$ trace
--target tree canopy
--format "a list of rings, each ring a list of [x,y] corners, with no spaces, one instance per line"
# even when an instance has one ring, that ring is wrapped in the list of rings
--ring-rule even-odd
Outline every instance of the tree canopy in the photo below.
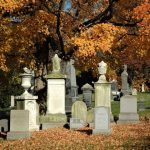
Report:
[[[148,75],[143,69],[146,69],[150,67],[150,52],[149,54],[150,47],[149,42],[150,44],[150,12],[149,14],[150,4],[149,0],[135,0],[137,1],[129,0],[4,0],[0,0],[0,70],[7,72],[12,70],[16,71],[24,66],[27,66],[36,70],[41,70],[40,74],[44,74],[45,69],[47,73],[50,69],[51,59],[56,51],[62,59],[66,60],[72,57],[76,60],[75,62],[76,67],[84,71],[91,70],[95,76],[98,74],[97,69],[97,65],[102,59],[108,63],[110,69],[109,74],[113,77],[119,70],[123,64],[127,64],[134,69],[136,75],[146,79]]]

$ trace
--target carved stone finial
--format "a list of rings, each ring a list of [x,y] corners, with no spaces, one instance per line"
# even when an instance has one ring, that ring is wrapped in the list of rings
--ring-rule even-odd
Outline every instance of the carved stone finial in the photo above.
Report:
[[[99,64],[99,68],[98,68],[100,76],[99,79],[99,81],[106,81],[106,79],[105,75],[107,71],[107,64],[103,61],[102,60]]]

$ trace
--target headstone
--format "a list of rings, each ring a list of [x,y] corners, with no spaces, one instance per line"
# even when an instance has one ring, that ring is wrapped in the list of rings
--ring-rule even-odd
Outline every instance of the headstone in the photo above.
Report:
[[[83,90],[83,97],[86,104],[88,108],[91,107],[92,107],[92,95],[93,87],[87,83],[88,84],[83,85],[81,89]]]
[[[87,121],[86,123],[87,119],[87,107],[85,103],[81,101],[76,101],[72,106],[72,116],[70,120],[70,128],[77,126],[80,127],[82,124],[83,126],[83,127],[87,125]],[[74,122],[75,124],[76,125],[73,124]]]
[[[81,101],[76,101],[72,106],[72,118],[78,118],[84,121],[85,122],[86,122],[87,116],[87,107],[85,103]]]
[[[132,90],[132,95],[137,95],[137,90],[138,89],[134,88]]]
[[[143,84],[142,82],[142,92],[145,92],[144,82]]]
[[[122,97],[121,96],[120,104],[120,108],[119,121],[116,123],[135,123],[139,122],[139,115],[137,113],[137,98],[134,96],[130,95],[126,95]]]
[[[70,81],[70,91],[69,95],[74,98],[77,98],[77,94],[78,94],[77,90],[78,86],[77,88],[76,78],[76,74],[74,65],[74,61],[72,58],[67,64],[66,70],[67,76],[67,77]]]
[[[141,111],[145,111],[145,107],[144,100],[142,98],[139,102],[138,100],[139,104],[138,102],[138,110]]]
[[[122,85],[122,91],[124,95],[128,95],[129,91],[127,90],[129,90],[128,77],[127,69],[127,65],[124,65],[124,70],[121,75]]]
[[[109,107],[111,115],[111,121],[113,121],[113,117],[111,111],[111,83],[109,82],[107,82],[105,74],[106,74],[107,68],[107,64],[102,61],[103,62],[99,63],[99,72],[100,76],[98,81],[94,83],[95,91],[95,107],[103,106],[108,107]]]
[[[96,107],[95,110],[94,115],[95,117],[94,121],[94,125],[93,134],[109,134],[111,133],[110,122],[110,109],[107,107]]]
[[[4,132],[7,132],[8,130],[8,120],[6,119],[1,119],[0,121],[0,125],[4,130]]]
[[[89,125],[89,127],[94,127],[94,108],[90,109],[87,111],[87,122]]]
[[[15,99],[13,95],[11,95],[11,106],[9,107],[14,107],[15,105]]]
[[[7,133],[7,140],[14,140],[18,139],[27,138],[31,136],[31,134],[29,130],[29,111],[27,110],[11,110],[10,119],[10,132]]]

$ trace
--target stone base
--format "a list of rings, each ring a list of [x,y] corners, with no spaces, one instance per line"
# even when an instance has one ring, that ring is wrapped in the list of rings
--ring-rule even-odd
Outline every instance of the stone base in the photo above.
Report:
[[[76,130],[74,129],[84,128],[87,124],[87,123],[80,119],[76,118],[70,118],[70,129]]]
[[[29,131],[32,131],[30,132],[35,131],[39,131],[39,125],[34,125],[36,126],[29,126]]]
[[[7,140],[15,140],[20,139],[27,138],[31,137],[31,132],[25,131],[27,132],[23,131],[23,132],[18,131],[20,132],[14,131],[10,132],[8,132],[7,135]]]
[[[53,128],[62,127],[66,124],[64,123],[43,123],[42,126],[42,130],[44,129]]]
[[[41,118],[39,119],[41,124],[44,123],[62,123],[60,122],[64,123],[65,122],[66,124],[67,120],[67,116],[64,114],[46,114],[48,115],[43,116],[45,115],[39,117]]]
[[[106,130],[100,129],[93,129],[92,132],[92,134],[103,134],[107,135],[111,134],[111,129]]]
[[[118,124],[127,123],[138,123],[139,121],[139,115],[136,113],[120,113],[119,116],[119,120],[117,122]]]
[[[40,116],[40,122],[42,125],[42,129],[54,128],[59,127],[63,127],[67,122],[67,116],[64,114],[48,114],[44,116]]]

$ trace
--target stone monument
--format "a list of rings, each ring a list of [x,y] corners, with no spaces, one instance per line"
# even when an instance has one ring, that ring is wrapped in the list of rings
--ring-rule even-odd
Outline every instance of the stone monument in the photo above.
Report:
[[[36,101],[38,98],[38,96],[35,96],[29,93],[28,90],[31,86],[31,81],[32,75],[26,67],[24,70],[25,71],[27,71],[19,76],[23,77],[22,78],[22,85],[21,83],[22,87],[26,90],[25,91],[22,95],[13,97],[17,100],[17,110],[29,110],[29,130],[32,131],[38,131],[39,129],[39,125],[37,123],[37,112],[36,107],[37,109],[36,105],[37,105]]]
[[[129,94],[129,90],[128,77],[127,69],[127,65],[124,65],[124,70],[121,75],[122,85],[122,92],[124,95],[128,95]]]
[[[40,117],[40,121],[42,124],[42,129],[57,127],[62,127],[66,122],[66,118],[67,120],[65,113],[65,80],[66,76],[61,73],[60,70],[61,69],[60,64],[61,60],[58,56],[56,53],[52,59],[53,67],[52,73],[46,76],[47,82],[47,111],[45,117],[44,115]]]
[[[99,64],[99,72],[100,76],[98,81],[94,83],[95,91],[95,107],[99,107],[101,106],[108,107],[110,111],[111,117],[111,121],[113,121],[113,117],[111,111],[111,83],[109,82],[107,82],[105,74],[106,74],[107,70],[107,64],[105,62],[101,61]]]
[[[29,127],[29,111],[27,110],[11,110],[10,119],[10,132],[7,133],[7,140],[15,140],[25,138],[27,138],[31,136],[31,133]]]
[[[81,88],[83,92],[83,97],[86,104],[88,108],[91,107],[92,107],[92,91],[94,90],[92,86],[90,84],[86,83],[86,84],[81,87]]]
[[[74,102],[77,98],[78,91],[77,93],[78,87],[76,81],[76,74],[74,65],[74,61],[72,58],[67,64],[66,70],[67,76],[68,80],[69,78],[70,86],[70,90],[69,94],[72,98],[72,99]]]
[[[126,96],[121,97],[120,104],[120,110],[119,119],[117,123],[138,123],[139,121],[139,115],[137,113],[137,100],[136,96],[128,95],[124,95]]]

